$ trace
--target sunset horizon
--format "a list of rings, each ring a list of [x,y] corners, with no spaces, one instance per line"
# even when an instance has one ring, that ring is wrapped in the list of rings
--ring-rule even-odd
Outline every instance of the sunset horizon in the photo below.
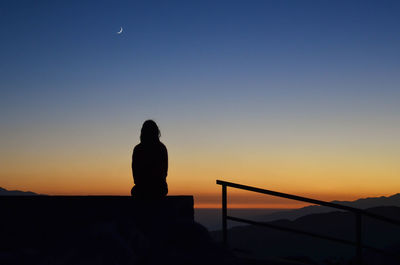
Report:
[[[315,205],[313,204],[295,201],[288,199],[272,197],[273,196],[243,192],[239,192],[233,188],[228,188],[228,205],[229,209],[269,209],[286,210],[297,209],[308,206]],[[186,193],[168,194],[174,196],[179,195],[193,195],[195,200],[193,205],[197,209],[221,209],[221,191],[220,193],[204,195],[205,194],[190,194]],[[315,196],[315,194],[303,193],[291,193],[294,195],[330,202],[335,201],[355,201],[361,199],[389,197],[396,195],[400,193],[386,194],[366,195],[357,197],[357,195],[348,195],[337,196],[333,195],[327,196]],[[11,189],[4,187],[0,187],[0,188],[4,188],[8,191],[12,191],[33,192],[39,195],[56,196],[130,196],[130,192],[120,193],[99,192],[97,193],[74,193],[62,192],[58,193],[48,192],[37,192],[33,190],[25,189]],[[255,187],[263,189],[264,187]]]
[[[0,108],[0,186],[10,190],[27,190],[48,195],[129,195],[134,184],[131,165],[133,148],[140,143],[140,131],[144,120],[153,119],[159,127],[161,134],[160,140],[168,149],[168,195],[194,195],[196,208],[221,208],[221,187],[215,183],[217,179],[326,201],[339,200],[349,201],[369,197],[389,196],[400,192],[400,88],[400,66],[399,3],[395,1],[381,2],[334,1],[328,2],[303,1],[299,2],[261,1],[247,4],[243,1],[163,2],[60,2],[1,2],[2,14],[0,28],[2,43],[0,68],[2,72]],[[229,208],[294,208],[303,204],[228,188]]]

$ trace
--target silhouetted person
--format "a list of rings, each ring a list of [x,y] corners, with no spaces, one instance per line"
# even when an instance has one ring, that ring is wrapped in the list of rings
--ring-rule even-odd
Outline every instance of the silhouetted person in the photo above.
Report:
[[[141,131],[140,140],[141,142],[135,146],[132,156],[132,172],[135,186],[131,189],[131,195],[137,198],[154,199],[162,198],[168,194],[168,188],[166,180],[168,167],[168,156],[166,146],[159,140],[160,134],[158,126],[153,120],[148,120],[144,122]]]

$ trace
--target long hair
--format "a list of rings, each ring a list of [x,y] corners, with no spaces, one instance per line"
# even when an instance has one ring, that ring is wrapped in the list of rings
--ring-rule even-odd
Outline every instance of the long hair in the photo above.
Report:
[[[155,143],[159,142],[160,132],[160,131],[156,123],[152,120],[147,120],[143,123],[141,131],[140,140],[143,143]]]

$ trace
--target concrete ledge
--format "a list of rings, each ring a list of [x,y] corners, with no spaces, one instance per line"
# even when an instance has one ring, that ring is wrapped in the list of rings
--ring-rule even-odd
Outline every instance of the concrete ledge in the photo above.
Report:
[[[161,200],[149,201],[141,200],[137,200],[129,196],[0,196],[0,233],[2,236],[0,247],[5,247],[10,244],[15,246],[17,244],[30,243],[34,240],[44,241],[54,240],[54,237],[61,238],[62,234],[66,235],[86,230],[94,224],[109,222],[119,225],[120,224],[128,225],[133,224],[144,229],[172,222],[187,221],[194,222],[194,205],[193,196],[168,196]]]

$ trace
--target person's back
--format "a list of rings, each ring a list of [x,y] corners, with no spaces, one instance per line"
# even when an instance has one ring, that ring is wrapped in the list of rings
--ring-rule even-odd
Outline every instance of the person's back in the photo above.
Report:
[[[159,137],[160,135],[159,130],[155,122],[151,120],[147,120],[143,125],[141,132],[141,143],[135,146],[132,156],[132,172],[135,185],[131,191],[132,196],[139,198],[160,198],[165,196],[168,191],[166,180],[168,167],[168,157],[167,150],[164,144],[159,141]]]

